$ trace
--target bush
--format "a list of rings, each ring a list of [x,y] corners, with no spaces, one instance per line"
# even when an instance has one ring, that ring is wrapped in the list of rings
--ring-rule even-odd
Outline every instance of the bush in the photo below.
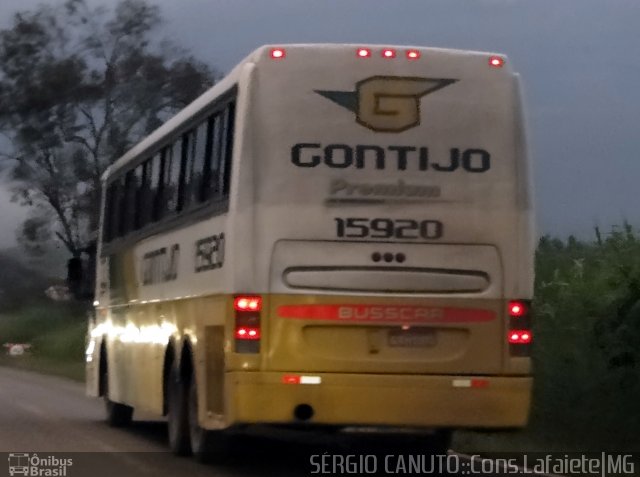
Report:
[[[572,237],[566,240],[544,236],[540,240],[536,255],[536,277],[534,307],[534,395],[530,425],[523,432],[486,434],[462,433],[458,436],[459,450],[495,451],[508,450],[539,451],[638,451],[640,447],[640,415],[638,409],[640,391],[640,239],[631,226],[626,223],[621,227],[615,228],[604,239],[597,229],[595,241],[585,242]]]

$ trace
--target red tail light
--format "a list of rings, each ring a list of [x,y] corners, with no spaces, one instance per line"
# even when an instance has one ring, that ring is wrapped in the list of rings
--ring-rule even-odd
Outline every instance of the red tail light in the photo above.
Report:
[[[247,327],[241,326],[236,328],[236,334],[235,332],[236,339],[245,340],[260,340],[260,328],[252,327]]]
[[[234,298],[235,326],[235,351],[239,353],[256,353],[260,352],[261,324],[262,296],[242,295]]]
[[[531,304],[531,300],[512,300],[507,303],[508,323],[507,341],[509,345],[510,355],[516,357],[529,357],[531,353],[531,346],[533,339],[532,335]]]
[[[509,330],[508,341],[511,344],[528,344],[532,342],[532,335],[530,330]]]
[[[357,51],[357,56],[361,58],[367,58],[371,57],[371,50],[370,50],[366,48],[359,48]]]
[[[509,314],[510,316],[515,318],[523,316],[526,312],[526,305],[524,302],[520,301],[510,301],[508,307],[509,305]]]
[[[259,296],[237,296],[234,301],[234,309],[237,311],[245,312],[249,311],[253,312],[257,312],[261,311],[262,307],[262,298]]]

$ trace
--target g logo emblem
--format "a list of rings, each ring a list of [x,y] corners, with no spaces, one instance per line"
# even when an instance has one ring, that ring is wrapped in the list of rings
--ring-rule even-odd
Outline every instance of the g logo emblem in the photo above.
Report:
[[[400,132],[414,127],[420,124],[420,105],[422,97],[458,81],[454,79],[440,79],[413,77],[398,77],[374,76],[356,83],[356,91],[352,92],[332,91],[316,91],[317,93],[354,112],[358,123],[372,130],[379,132]]]

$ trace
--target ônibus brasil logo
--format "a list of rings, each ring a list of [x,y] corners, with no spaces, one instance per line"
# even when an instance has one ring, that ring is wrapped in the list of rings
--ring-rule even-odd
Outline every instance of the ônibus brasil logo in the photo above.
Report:
[[[9,453],[8,460],[9,473],[11,477],[18,475],[33,477],[67,477],[67,468],[73,466],[73,459],[69,458],[62,458],[50,455],[44,456],[40,456],[35,453]]]

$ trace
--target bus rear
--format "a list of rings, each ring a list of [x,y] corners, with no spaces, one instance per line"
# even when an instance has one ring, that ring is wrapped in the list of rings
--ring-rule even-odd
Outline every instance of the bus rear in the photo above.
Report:
[[[533,237],[530,186],[518,79],[505,57],[493,54],[425,48],[329,45],[323,46],[264,47],[253,55],[247,86],[246,140],[237,180],[239,193],[231,207],[236,211],[237,238],[233,251],[236,261],[234,288],[243,293],[234,305],[234,349],[227,362],[228,419],[237,423],[289,423],[430,428],[517,427],[526,424],[531,395],[530,358],[531,336],[530,311],[533,283]]]

